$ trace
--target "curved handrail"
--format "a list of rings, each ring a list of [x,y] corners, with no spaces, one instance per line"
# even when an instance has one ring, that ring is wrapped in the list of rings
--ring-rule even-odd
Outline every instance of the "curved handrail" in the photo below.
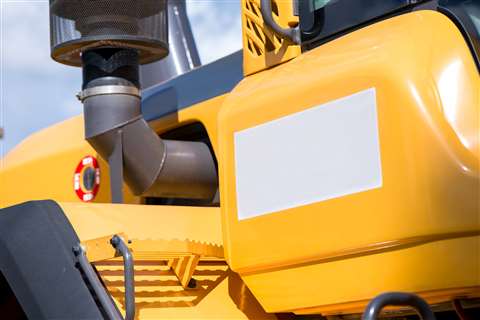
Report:
[[[125,243],[122,238],[115,234],[110,241],[113,247],[122,255],[124,264],[124,271],[125,293],[125,310],[126,314],[125,316],[125,320],[133,320],[135,316],[135,300],[134,277],[134,266],[133,257],[130,251]]]
[[[283,28],[276,23],[273,17],[272,12],[272,7],[271,0],[261,0],[260,10],[264,21],[270,28],[282,38],[289,40],[295,44],[301,44],[300,29],[298,26],[294,28]]]
[[[377,320],[383,308],[387,306],[408,306],[413,308],[419,313],[420,317],[424,320],[434,320],[436,319],[434,314],[425,300],[416,295],[411,293],[397,292],[387,292],[377,296],[370,302],[366,308],[362,318],[364,320]]]

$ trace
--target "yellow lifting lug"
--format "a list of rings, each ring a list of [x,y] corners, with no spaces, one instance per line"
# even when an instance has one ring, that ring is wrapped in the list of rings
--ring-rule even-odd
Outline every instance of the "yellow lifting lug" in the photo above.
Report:
[[[105,260],[112,259],[118,257],[118,255],[115,249],[110,242],[112,238],[115,234],[111,234],[111,235],[106,236],[81,242],[81,244],[84,248],[86,255],[88,259],[91,263]],[[115,235],[117,235],[123,238],[127,244],[129,242],[125,234],[119,233]]]

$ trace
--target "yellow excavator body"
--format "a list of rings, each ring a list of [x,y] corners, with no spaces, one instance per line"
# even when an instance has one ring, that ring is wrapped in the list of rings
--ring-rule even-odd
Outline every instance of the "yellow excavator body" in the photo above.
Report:
[[[48,199],[58,202],[117,307],[125,314],[123,263],[109,243],[113,235],[121,235],[132,252],[135,262],[135,289],[136,319],[286,319],[301,315],[324,315],[359,314],[378,293],[390,291],[414,292],[434,306],[458,299],[480,299],[480,76],[470,49],[458,27],[444,14],[429,10],[414,11],[386,19],[356,30],[301,54],[299,47],[292,44],[284,58],[261,60],[260,40],[279,41],[271,34],[256,36],[251,24],[261,18],[253,16],[259,1],[244,1],[244,69],[247,76],[229,92],[192,105],[149,122],[150,127],[160,136],[187,125],[199,122],[205,129],[218,164],[219,206],[197,206],[147,205],[148,198],[133,195],[128,186],[124,186],[124,204],[111,204],[109,166],[84,139],[83,116],[76,117],[36,133],[21,143],[4,158],[0,170],[0,207],[5,208],[25,201]],[[362,122],[364,111],[366,124],[375,123],[370,133],[379,143],[364,149],[346,162],[358,166],[357,171],[370,171],[361,152],[370,153],[373,181],[367,187],[349,186],[351,191],[325,195],[321,200],[302,194],[273,204],[267,201],[277,190],[306,189],[291,179],[284,188],[272,168],[272,183],[259,181],[253,191],[246,189],[240,171],[254,184],[257,162],[268,170],[269,152],[275,155],[284,171],[299,176],[299,169],[316,167],[307,161],[289,162],[293,157],[309,157],[308,144],[319,139],[315,131],[298,131],[297,117],[314,118],[317,112],[329,112],[332,123],[349,113],[353,120]],[[100,174],[99,191],[91,203],[82,203],[73,189],[75,168],[85,155],[99,158]],[[320,123],[334,143],[344,133],[362,145],[362,129],[345,123],[346,127],[329,131],[328,123]],[[263,133],[267,142],[276,141],[281,148],[255,149],[255,142]],[[284,124],[292,131],[284,136],[276,134],[275,128]],[[339,149],[333,145],[324,150],[327,159]],[[372,100],[374,108],[354,109]],[[286,21],[295,24],[290,11]],[[343,175],[340,169],[333,177]],[[189,287],[193,278],[197,285]]]

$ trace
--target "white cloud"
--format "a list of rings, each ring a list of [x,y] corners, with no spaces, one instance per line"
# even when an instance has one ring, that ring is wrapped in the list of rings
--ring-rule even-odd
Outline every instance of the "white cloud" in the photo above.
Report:
[[[30,2],[10,1],[4,4],[2,21],[4,33],[3,42],[4,46],[3,51],[5,66],[8,69],[13,69],[17,72],[36,73],[47,75],[55,75],[59,76],[59,73],[67,72],[70,67],[66,67],[59,64],[50,59],[49,13],[48,15],[49,6],[48,1],[38,1]]]
[[[214,1],[208,0],[189,0],[187,3],[187,11],[190,18],[192,28],[199,52],[202,59],[202,63],[208,63],[240,49],[242,45],[241,32],[240,0],[218,0]]]
[[[79,69],[63,66],[51,60],[50,55],[48,1],[9,1],[2,3],[2,15],[1,19],[2,29],[2,57],[2,67],[1,74],[2,78],[1,107],[0,125],[5,128],[5,139],[0,142],[0,150],[7,151],[30,134],[40,129],[77,114],[81,112],[81,105],[76,101],[75,94],[80,89],[81,73]]]

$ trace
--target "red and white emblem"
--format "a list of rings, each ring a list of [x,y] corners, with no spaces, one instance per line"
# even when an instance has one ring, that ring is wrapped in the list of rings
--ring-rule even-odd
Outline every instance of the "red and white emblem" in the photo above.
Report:
[[[92,156],[85,156],[79,163],[76,168],[74,176],[74,189],[77,195],[82,202],[88,202],[93,201],[99,190],[100,184],[100,170],[98,162],[96,158]]]

